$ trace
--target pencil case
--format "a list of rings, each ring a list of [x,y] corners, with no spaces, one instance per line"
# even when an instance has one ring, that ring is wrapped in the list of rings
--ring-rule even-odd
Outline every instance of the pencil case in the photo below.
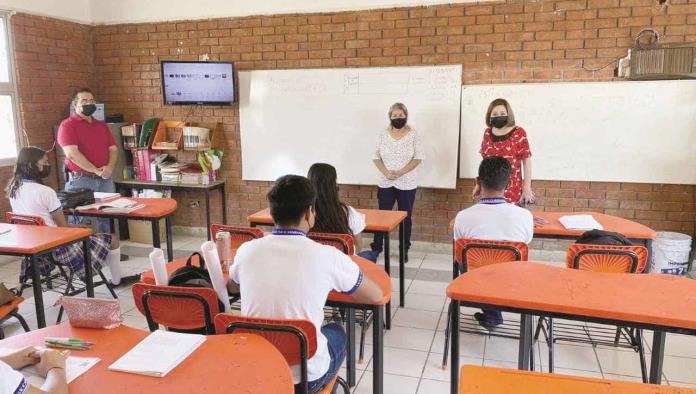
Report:
[[[81,328],[94,328],[111,329],[120,326],[122,322],[120,306],[118,299],[104,299],[81,297],[72,297],[66,296],[61,298],[58,302],[64,309],[71,326]]]

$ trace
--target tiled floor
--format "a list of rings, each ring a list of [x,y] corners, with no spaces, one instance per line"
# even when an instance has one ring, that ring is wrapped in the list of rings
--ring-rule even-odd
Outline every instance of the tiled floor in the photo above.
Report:
[[[451,257],[446,254],[426,254],[412,251],[409,258],[406,281],[406,308],[393,308],[393,328],[385,334],[385,393],[447,393],[449,389],[449,371],[441,369],[447,301],[445,295],[445,288],[451,277]],[[556,373],[640,382],[640,368],[637,354],[631,350],[562,343],[555,346]],[[461,363],[499,367],[516,368],[517,352],[517,340],[462,333],[461,338]],[[670,334],[667,341],[664,365],[664,384],[696,388],[696,338]],[[146,257],[150,250],[144,245],[125,242],[123,251],[132,257],[122,265],[127,272],[136,273],[150,268]],[[357,384],[353,393],[372,393],[371,333],[368,333],[364,362],[357,366]],[[118,291],[124,317],[125,324],[139,328],[146,328],[145,320],[135,308],[129,287],[119,287]],[[174,243],[175,257],[185,257],[200,246],[202,239],[191,237],[176,236]],[[16,285],[19,266],[17,261],[0,262],[0,280],[11,286]],[[20,308],[31,327],[35,329],[35,311],[30,289],[23,294],[28,298]],[[564,261],[562,252],[532,251],[530,259],[537,261]],[[536,347],[536,367],[548,370],[546,343],[537,342]],[[48,322],[54,322],[59,308],[51,306],[58,297],[52,293],[44,293]],[[3,327],[7,335],[15,335],[21,332],[20,325],[9,320]],[[110,297],[103,286],[95,291],[98,297]],[[649,355],[651,333],[645,333],[646,351]],[[394,297],[398,298],[398,280],[394,279]],[[514,320],[514,315],[507,315],[505,320]]]

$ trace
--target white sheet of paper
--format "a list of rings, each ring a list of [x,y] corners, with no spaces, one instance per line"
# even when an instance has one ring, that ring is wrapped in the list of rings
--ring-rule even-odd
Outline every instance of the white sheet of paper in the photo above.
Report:
[[[96,192],[94,192],[94,196],[95,200],[104,200],[121,196],[120,193],[97,192]]]
[[[100,358],[69,356],[66,362],[66,373],[68,384],[86,372],[99,362]],[[37,373],[35,366],[29,366],[21,370],[22,374],[26,377],[30,384],[40,387],[44,383],[45,379]]]
[[[595,220],[592,215],[569,215],[558,218],[559,220],[564,227],[569,230],[590,230],[594,229],[603,230],[603,226]]]

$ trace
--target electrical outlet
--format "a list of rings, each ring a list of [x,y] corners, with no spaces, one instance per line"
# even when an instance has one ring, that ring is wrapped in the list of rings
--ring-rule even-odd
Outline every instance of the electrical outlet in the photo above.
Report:
[[[191,208],[198,208],[200,207],[200,203],[199,200],[189,200],[188,203],[188,207]]]

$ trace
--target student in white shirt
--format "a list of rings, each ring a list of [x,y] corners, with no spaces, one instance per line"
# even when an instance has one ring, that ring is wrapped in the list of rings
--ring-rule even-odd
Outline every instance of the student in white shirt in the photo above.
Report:
[[[41,217],[47,226],[56,227],[68,227],[73,225],[68,224],[63,212],[62,207],[55,190],[43,184],[43,180],[50,175],[51,168],[46,151],[36,147],[24,147],[19,151],[13,177],[5,190],[11,205],[13,213]],[[91,261],[94,267],[100,268],[108,265],[112,284],[118,285],[121,279],[120,258],[120,249],[118,239],[110,234],[96,234],[90,237],[89,244],[92,257]],[[58,262],[68,267],[77,274],[80,279],[84,279],[84,258],[81,244],[74,244],[69,246],[57,248],[53,252],[53,258]],[[37,264],[41,275],[48,276],[54,267],[52,262],[48,259],[38,259]],[[28,277],[28,265],[23,261],[20,273],[20,282],[23,283]]]
[[[42,350],[32,347],[27,347],[0,356],[0,393],[15,394],[68,394],[68,387],[65,369],[65,365],[67,358],[67,353],[54,350]],[[26,379],[18,370],[34,364],[38,373],[46,379],[41,388],[31,386]]]
[[[336,169],[329,164],[323,163],[315,163],[310,168],[307,176],[315,190],[317,194],[315,205],[316,216],[314,226],[309,231],[339,234],[347,234],[353,236],[355,243],[355,248],[356,252],[360,252],[362,248],[362,238],[360,234],[365,228],[365,215],[357,211],[352,207],[341,202],[339,196],[339,188],[337,184],[337,176]]]
[[[329,293],[333,290],[350,294],[360,302],[376,302],[383,297],[378,286],[363,274],[351,258],[333,247],[317,243],[306,237],[306,233],[316,224],[314,207],[316,194],[309,180],[301,176],[289,175],[279,178],[267,196],[276,226],[271,235],[244,243],[238,250],[230,270],[230,279],[228,286],[230,292],[241,292],[241,314],[246,316],[287,319],[303,319],[311,321],[317,329],[317,350],[315,355],[308,360],[308,376],[310,393],[316,392],[328,384],[340,367],[345,357],[346,347],[346,336],[342,327],[334,322],[321,327],[324,317],[323,308]],[[295,384],[300,382],[299,365],[292,365],[292,369]]]
[[[483,159],[479,167],[478,176],[476,180],[478,193],[477,192],[478,203],[458,213],[455,219],[454,228],[454,240],[462,238],[495,241],[506,241],[530,243],[533,237],[533,215],[527,210],[516,205],[507,203],[504,194],[511,175],[511,165],[505,158],[498,156],[494,156]],[[487,310],[474,315],[480,325],[489,328],[501,324],[503,320],[502,315],[499,311]]]

